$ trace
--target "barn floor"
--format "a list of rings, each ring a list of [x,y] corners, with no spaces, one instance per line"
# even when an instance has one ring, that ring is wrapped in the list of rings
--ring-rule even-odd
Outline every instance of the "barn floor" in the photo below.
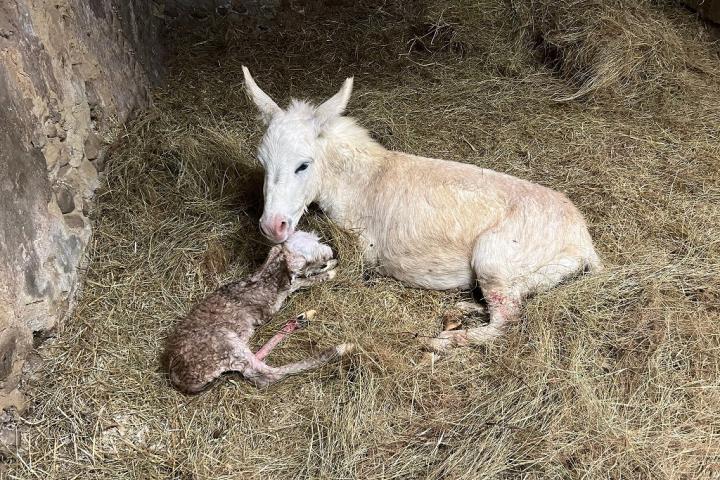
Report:
[[[176,29],[169,82],[155,93],[155,106],[120,134],[120,142],[108,161],[105,183],[96,197],[95,229],[84,291],[74,315],[39,351],[42,364],[25,387],[29,398],[20,453],[3,461],[7,478],[124,478],[147,479],[325,478],[329,479],[430,478],[719,478],[720,470],[720,80],[718,49],[701,23],[679,7],[637,3],[635,44],[650,40],[644,54],[650,59],[625,76],[612,76],[628,65],[610,62],[601,83],[567,73],[572,63],[589,60],[562,54],[563,42],[534,55],[523,3],[486,0],[479,2],[338,2],[283,3],[264,18],[241,15],[197,20],[193,30]],[[306,217],[306,227],[317,229],[338,251],[341,272],[335,281],[295,295],[278,318],[255,339],[260,344],[289,316],[312,307],[320,312],[317,321],[283,345],[270,362],[281,363],[306,355],[310,350],[346,341],[356,342],[360,349],[345,361],[259,392],[232,375],[201,396],[185,397],[170,388],[158,361],[167,332],[195,301],[224,282],[252,272],[268,251],[258,232],[262,173],[253,156],[262,130],[243,91],[240,64],[248,65],[260,85],[283,104],[292,96],[321,100],[334,93],[346,76],[355,75],[355,91],[348,110],[388,148],[486,166],[563,190],[585,213],[607,271],[573,280],[528,302],[523,320],[505,339],[490,347],[458,350],[428,366],[413,336],[437,334],[442,313],[467,293],[415,291],[364,269],[351,234],[336,229],[316,211]],[[666,56],[665,48],[683,48],[711,67],[684,64],[689,55]],[[574,20],[603,22],[607,17],[588,15]]]

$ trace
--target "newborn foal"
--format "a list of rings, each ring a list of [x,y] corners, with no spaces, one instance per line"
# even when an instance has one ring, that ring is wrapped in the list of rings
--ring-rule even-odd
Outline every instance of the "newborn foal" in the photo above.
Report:
[[[169,339],[166,356],[171,381],[177,389],[186,393],[198,393],[224,372],[237,371],[258,387],[265,387],[290,375],[316,368],[347,352],[352,346],[348,344],[339,345],[304,360],[279,367],[270,367],[262,360],[282,338],[297,327],[290,322],[255,355],[247,345],[256,328],[268,322],[279,309],[290,293],[307,286],[334,278],[336,264],[330,247],[319,242],[315,234],[297,231],[284,244],[274,246],[260,269],[247,280],[231,283],[222,287],[195,306],[177,326]]]

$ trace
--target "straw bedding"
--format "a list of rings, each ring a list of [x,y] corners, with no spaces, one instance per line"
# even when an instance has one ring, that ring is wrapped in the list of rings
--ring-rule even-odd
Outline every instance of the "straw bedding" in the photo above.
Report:
[[[171,40],[175,52],[167,84],[155,93],[155,106],[120,133],[94,213],[95,229],[83,294],[72,317],[40,350],[42,364],[25,385],[31,402],[24,420],[24,444],[17,456],[5,459],[7,478],[158,478],[189,479],[272,478],[712,478],[720,475],[720,137],[720,60],[713,32],[675,4],[641,1],[576,1],[340,2],[282,3],[271,20],[239,15],[195,21],[192,29],[178,25]],[[316,210],[305,216],[304,227],[318,230],[337,252],[341,264],[337,280],[294,295],[275,321],[256,336],[257,344],[270,337],[286,318],[312,307],[320,313],[313,325],[288,340],[270,360],[278,365],[332,344],[355,341],[359,350],[346,360],[261,392],[231,375],[202,396],[186,397],[171,389],[158,361],[166,334],[195,301],[224,282],[249,274],[268,253],[256,224],[262,209],[262,171],[253,158],[262,130],[242,88],[240,65],[247,64],[262,87],[284,105],[292,96],[321,100],[334,93],[346,76],[356,76],[349,112],[388,148],[486,166],[565,191],[585,214],[607,270],[570,281],[527,302],[521,323],[491,347],[458,349],[431,365],[425,363],[414,336],[437,334],[443,312],[470,293],[413,290],[363,267],[352,233],[338,230]]]

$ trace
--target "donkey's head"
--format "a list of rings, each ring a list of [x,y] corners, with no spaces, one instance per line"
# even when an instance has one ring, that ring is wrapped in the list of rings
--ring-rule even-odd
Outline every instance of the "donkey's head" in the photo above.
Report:
[[[264,191],[264,210],[260,222],[261,231],[271,242],[282,243],[294,231],[307,206],[317,198],[321,186],[322,164],[321,160],[323,145],[321,136],[327,123],[344,112],[352,91],[353,79],[347,78],[339,92],[319,106],[314,107],[304,102],[293,101],[287,109],[283,110],[256,84],[247,68],[243,66],[243,71],[247,93],[257,106],[267,128],[258,150],[258,158],[265,170]]]

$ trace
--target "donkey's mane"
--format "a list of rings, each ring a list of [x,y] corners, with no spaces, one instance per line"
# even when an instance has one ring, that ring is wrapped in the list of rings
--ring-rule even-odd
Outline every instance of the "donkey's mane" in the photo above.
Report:
[[[347,116],[337,116],[326,120],[321,127],[321,135],[332,139],[334,143],[349,145],[353,145],[355,149],[372,148],[376,148],[381,146],[370,136],[368,130],[358,124],[355,118]],[[286,114],[294,116],[293,117],[315,121],[315,113],[317,106],[305,100],[291,99],[290,105],[286,108]]]
[[[302,100],[293,98],[285,111],[287,115],[289,115],[300,118],[307,118],[308,120],[313,119],[316,106],[311,103],[307,101]]]

